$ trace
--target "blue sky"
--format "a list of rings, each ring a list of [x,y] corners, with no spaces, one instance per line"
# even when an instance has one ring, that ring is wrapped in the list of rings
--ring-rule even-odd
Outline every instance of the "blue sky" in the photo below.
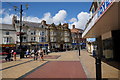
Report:
[[[42,17],[44,13],[50,12],[52,15],[53,17],[59,10],[63,10],[62,9],[67,11],[68,14],[66,19],[69,19],[73,17],[77,17],[77,14],[83,11],[84,12],[89,12],[89,9],[91,5],[91,2],[22,2],[24,3],[18,2],[3,2],[2,4],[2,8],[7,9],[5,10],[12,9],[11,14],[12,12],[15,13],[13,9],[13,7],[14,5],[20,7],[20,4],[23,4],[23,8],[25,4],[29,4],[29,9],[25,11],[23,11],[27,13],[27,16],[31,16]]]
[[[0,16],[2,13],[2,21],[0,21],[0,22],[8,24],[11,24],[12,22],[12,17],[13,15],[17,15],[18,19],[20,15],[19,16],[18,11],[16,12],[14,11],[13,6],[18,6],[20,8],[21,3],[23,6],[23,8],[25,8],[25,4],[28,4],[29,6],[28,10],[24,10],[23,19],[27,21],[34,22],[40,22],[42,20],[46,20],[49,24],[54,22],[55,23],[69,23],[69,28],[72,28],[73,23],[76,27],[77,28],[84,29],[88,19],[89,19],[89,10],[92,3],[93,2],[2,2],[2,8],[0,12]],[[89,39],[89,41],[93,40],[94,42],[94,39]]]
[[[15,13],[19,18],[19,16],[18,12],[15,12],[13,8],[13,6],[18,6],[19,8],[21,3],[23,6],[23,8],[25,8],[25,4],[28,4],[29,5],[29,9],[24,11],[23,18],[25,19],[23,20],[32,21],[30,22],[34,21],[39,22],[43,19],[47,21],[49,23],[53,23],[53,22],[57,24],[60,23],[64,23],[66,22],[70,24],[71,25],[75,24],[77,28],[81,28],[83,29],[84,24],[82,23],[86,23],[86,21],[88,17],[90,7],[92,2],[3,2],[2,5],[2,9],[4,14],[2,14],[3,22],[4,23],[9,23],[6,19],[6,22],[5,21],[6,13],[8,18],[9,17],[13,16]],[[82,25],[80,26],[77,25]]]

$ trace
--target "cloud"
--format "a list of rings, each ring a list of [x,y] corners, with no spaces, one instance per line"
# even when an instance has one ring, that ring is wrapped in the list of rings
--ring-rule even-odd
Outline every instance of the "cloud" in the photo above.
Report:
[[[53,22],[57,24],[60,23],[64,22],[67,15],[67,12],[64,10],[60,10],[53,18]]]
[[[73,28],[71,26],[74,25],[75,25],[76,28],[83,29],[85,28],[85,26],[89,19],[89,16],[90,14],[86,12],[80,12],[77,16],[78,21],[73,22],[70,26],[71,27],[69,28]]]
[[[53,23],[53,20],[50,12],[46,13],[45,13],[43,18],[40,20],[44,20],[49,24]]]
[[[72,18],[68,21],[71,22],[77,22],[77,19],[76,18]]]
[[[50,12],[45,13],[43,17],[41,18],[36,17],[32,16],[27,16],[27,18],[24,14],[23,17],[23,21],[26,21],[39,23],[43,20],[47,20],[45,21],[49,24],[53,23],[57,24],[66,22],[65,21],[66,15],[67,17],[67,12],[64,10],[59,10],[61,11],[57,11],[59,12],[55,14],[56,15],[52,17]],[[2,23],[11,24],[12,22],[12,18],[14,14],[5,13],[5,15],[2,19]],[[18,19],[19,19],[19,18],[17,15]]]
[[[32,16],[25,17],[24,15],[23,20],[23,21],[27,21],[32,22],[40,23],[40,19],[37,17],[30,17]]]
[[[2,20],[1,23],[9,24],[12,24],[12,18],[14,14],[8,15],[10,14],[5,14],[5,17],[0,19]]]
[[[3,14],[4,10],[5,9],[0,9],[0,14]]]
[[[67,12],[64,10],[59,10],[58,13],[57,13],[53,16],[52,17],[50,12],[44,13],[43,17],[41,18],[36,17],[32,16],[27,16],[23,15],[23,21],[26,21],[39,23],[43,20],[46,20],[47,24],[55,23],[56,24],[62,23],[62,24],[67,22],[65,19],[67,15]],[[72,28],[72,26],[73,24],[77,27],[75,28],[84,29],[87,22],[89,18],[89,13],[85,12],[80,12],[77,16],[77,18],[70,18],[72,19],[68,20],[70,22],[69,27],[70,28]],[[0,23],[11,24],[12,24],[12,18],[14,14],[10,14],[7,12],[6,11],[5,13],[3,8],[1,11],[0,9],[0,13],[2,14],[4,11],[4,16],[3,18],[0,18]],[[18,20],[20,17],[17,16]]]

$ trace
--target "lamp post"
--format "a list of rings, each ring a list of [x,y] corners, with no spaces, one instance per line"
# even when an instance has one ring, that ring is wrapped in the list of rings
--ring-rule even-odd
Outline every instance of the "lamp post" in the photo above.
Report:
[[[22,3],[20,6],[20,9],[16,6],[14,6],[15,11],[21,11],[20,12],[20,30],[19,34],[20,38],[20,47],[19,45],[20,49],[20,59],[23,58],[24,58],[24,54],[22,50],[22,34],[23,36],[22,31],[22,16],[23,10],[26,10],[22,8]],[[26,9],[28,9],[28,4],[24,5],[26,6]],[[18,10],[18,9],[19,9],[19,10]]]
[[[78,45],[79,55],[80,57],[80,36],[79,38],[80,34],[79,36],[79,31],[77,31],[78,39]]]

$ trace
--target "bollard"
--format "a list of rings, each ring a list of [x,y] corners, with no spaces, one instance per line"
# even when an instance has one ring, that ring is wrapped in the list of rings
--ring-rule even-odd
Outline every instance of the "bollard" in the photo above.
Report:
[[[99,57],[94,58],[96,59],[96,80],[102,80],[101,71],[101,58]]]

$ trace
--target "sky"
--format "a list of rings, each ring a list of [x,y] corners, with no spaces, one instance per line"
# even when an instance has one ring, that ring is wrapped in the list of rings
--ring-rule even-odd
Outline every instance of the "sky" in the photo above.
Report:
[[[12,22],[12,16],[15,15],[19,18],[20,17],[19,12],[20,7],[21,3],[23,5],[23,9],[25,9],[25,5],[28,4],[29,6],[28,10],[24,10],[23,13],[23,20],[26,21],[34,22],[39,23],[43,20],[46,20],[47,24],[55,23],[56,25],[60,23],[69,23],[69,28],[72,28],[73,23],[76,27],[77,28],[84,29],[85,25],[87,22],[89,18],[89,10],[92,2],[2,2],[2,9],[0,9],[0,15],[2,15],[2,17],[0,17],[0,20],[3,20],[1,21],[0,22],[7,24],[11,24]],[[17,6],[18,7],[18,11],[15,11],[13,7],[13,6]]]

